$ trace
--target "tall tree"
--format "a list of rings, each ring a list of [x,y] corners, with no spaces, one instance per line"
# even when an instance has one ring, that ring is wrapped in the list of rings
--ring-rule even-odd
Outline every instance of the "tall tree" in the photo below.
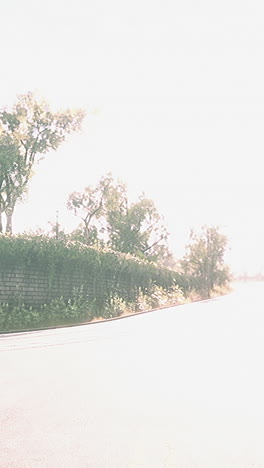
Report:
[[[68,208],[77,216],[81,219],[83,223],[82,233],[85,242],[91,245],[100,239],[100,233],[102,233],[101,240],[109,246],[113,250],[134,255],[152,261],[160,261],[170,256],[166,243],[168,237],[168,233],[156,208],[153,201],[148,199],[142,194],[137,201],[131,204],[129,203],[126,185],[120,182],[115,182],[111,174],[107,174],[107,176],[103,177],[96,187],[86,187],[83,193],[74,192],[69,196],[68,203]]]
[[[98,184],[94,187],[89,186],[85,188],[83,192],[72,192],[69,196],[67,204],[67,208],[77,217],[82,221],[80,228],[73,232],[73,237],[88,245],[94,245],[98,239],[99,220],[105,215],[105,201],[107,192],[113,181],[111,174],[108,174],[101,178]]]
[[[63,141],[64,142],[68,134],[79,129],[85,113],[81,110],[73,111],[68,110],[61,112],[51,112],[48,104],[44,101],[37,100],[31,92],[18,97],[16,102],[10,110],[4,108],[0,112],[0,133],[1,143],[0,147],[1,181],[0,213],[5,212],[7,219],[6,232],[12,233],[12,219],[15,206],[26,190],[31,175],[34,164],[39,161],[44,154],[51,150],[57,150]]]
[[[15,172],[24,173],[23,161],[20,157],[18,146],[13,142],[9,136],[5,135],[0,135],[0,232],[4,231],[3,230],[3,226],[2,215],[5,211],[12,196],[12,192],[10,194],[11,184],[10,182],[13,178]],[[16,185],[16,191],[18,197],[22,195],[19,191],[19,189]]]
[[[162,218],[158,212],[156,207],[153,201],[148,199],[142,194],[136,202],[129,204],[126,187],[121,184],[113,188],[109,193],[106,216],[107,220],[107,229],[109,237],[109,246],[115,250],[125,253],[129,253],[149,260],[158,261],[161,257],[161,246],[163,246],[163,251],[168,237],[168,233],[162,222]]]
[[[224,263],[224,258],[227,242],[226,236],[220,233],[218,227],[213,227],[203,226],[201,234],[197,234],[191,231],[190,236],[190,242],[187,247],[187,251],[185,256],[181,263],[184,273],[190,276],[194,289],[203,297],[210,298],[211,294],[217,286],[225,286],[230,280],[230,275],[228,267]]]

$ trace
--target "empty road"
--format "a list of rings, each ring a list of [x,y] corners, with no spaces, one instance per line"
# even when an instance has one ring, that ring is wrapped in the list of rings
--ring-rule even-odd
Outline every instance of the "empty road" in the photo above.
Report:
[[[63,329],[18,334],[0,335],[0,467],[36,468],[43,467],[83,468],[264,468],[264,283],[238,285],[234,293],[214,300],[186,305],[111,322]]]

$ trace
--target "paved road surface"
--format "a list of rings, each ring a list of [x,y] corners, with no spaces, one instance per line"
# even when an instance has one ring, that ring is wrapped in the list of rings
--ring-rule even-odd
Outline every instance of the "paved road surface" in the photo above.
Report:
[[[235,293],[216,300],[182,306],[109,323],[32,333],[0,336],[0,467],[36,468],[40,467],[89,468],[264,468],[264,310],[263,301],[264,283],[241,286]]]

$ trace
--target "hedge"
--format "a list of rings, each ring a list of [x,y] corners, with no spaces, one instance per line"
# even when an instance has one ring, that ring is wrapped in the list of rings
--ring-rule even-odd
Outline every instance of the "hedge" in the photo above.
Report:
[[[12,272],[19,268],[25,271],[33,271],[40,272],[48,278],[48,294],[49,300],[44,302],[51,302],[57,299],[62,299],[66,301],[72,300],[76,291],[76,280],[83,299],[94,309],[88,313],[92,316],[100,316],[114,298],[118,298],[126,303],[135,304],[139,293],[150,295],[154,285],[168,291],[176,285],[185,293],[189,287],[188,282],[184,276],[178,273],[138,259],[131,256],[107,250],[100,250],[77,242],[57,240],[44,236],[10,236],[0,235],[0,293],[3,286],[3,279],[7,272]],[[75,278],[75,282],[68,289],[65,294],[58,294],[59,287],[65,278]],[[23,301],[23,295],[19,299],[22,307]],[[7,301],[0,300],[0,304]],[[30,307],[35,304],[26,304]]]

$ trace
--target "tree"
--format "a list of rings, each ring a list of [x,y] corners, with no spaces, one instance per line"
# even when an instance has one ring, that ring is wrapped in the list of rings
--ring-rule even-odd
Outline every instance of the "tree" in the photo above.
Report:
[[[108,245],[115,250],[125,253],[129,253],[142,258],[157,262],[163,255],[168,236],[168,232],[162,222],[162,218],[158,212],[153,201],[146,198],[143,193],[136,202],[129,204],[127,192],[126,188],[122,183],[112,188],[112,192],[108,191],[107,209],[106,213],[107,221],[107,229],[109,237]]]
[[[42,155],[51,150],[57,150],[60,145],[64,142],[68,134],[79,129],[85,113],[81,110],[73,111],[68,110],[61,112],[51,112],[47,103],[36,99],[31,92],[19,96],[15,104],[11,110],[3,109],[0,112],[0,167],[1,171],[0,188],[0,218],[4,211],[7,219],[6,232],[12,233],[12,219],[15,206],[26,191],[29,180],[32,175],[32,171],[34,164],[40,160]],[[0,223],[0,229],[3,229],[2,223]]]
[[[83,223],[80,227],[72,233],[72,237],[88,245],[94,245],[98,240],[99,231],[98,222],[105,213],[105,198],[110,185],[113,180],[111,175],[109,174],[101,178],[98,184],[94,187],[89,186],[85,188],[83,192],[72,192],[69,196],[67,204],[68,209],[74,213],[74,215],[81,219]]]
[[[137,201],[131,204],[129,203],[126,185],[121,182],[115,182],[111,174],[107,174],[106,176],[102,177],[97,186],[93,187],[86,187],[84,192],[73,192],[69,197],[67,206],[72,212],[82,220],[83,224],[82,230],[78,232],[83,238],[85,243],[92,245],[97,242],[105,244],[113,250],[134,255],[152,261],[158,261],[170,255],[166,244],[168,233],[156,208],[153,201],[149,200],[142,194]],[[79,234],[75,231],[75,237]]]
[[[187,252],[181,263],[184,273],[190,276],[194,289],[204,297],[210,298],[211,294],[217,286],[225,286],[230,280],[230,275],[228,267],[224,265],[224,256],[227,243],[227,239],[226,236],[220,233],[218,227],[211,227],[203,226],[201,234],[196,234],[191,230],[190,238],[191,242],[187,247]]]
[[[24,166],[23,161],[20,157],[18,146],[17,144],[13,143],[10,137],[6,135],[0,135],[0,232],[3,232],[3,227],[2,214],[7,210],[10,203],[12,199],[12,194],[15,192],[18,199],[22,196],[22,192],[14,179],[14,175],[17,173],[22,174],[24,173]]]

